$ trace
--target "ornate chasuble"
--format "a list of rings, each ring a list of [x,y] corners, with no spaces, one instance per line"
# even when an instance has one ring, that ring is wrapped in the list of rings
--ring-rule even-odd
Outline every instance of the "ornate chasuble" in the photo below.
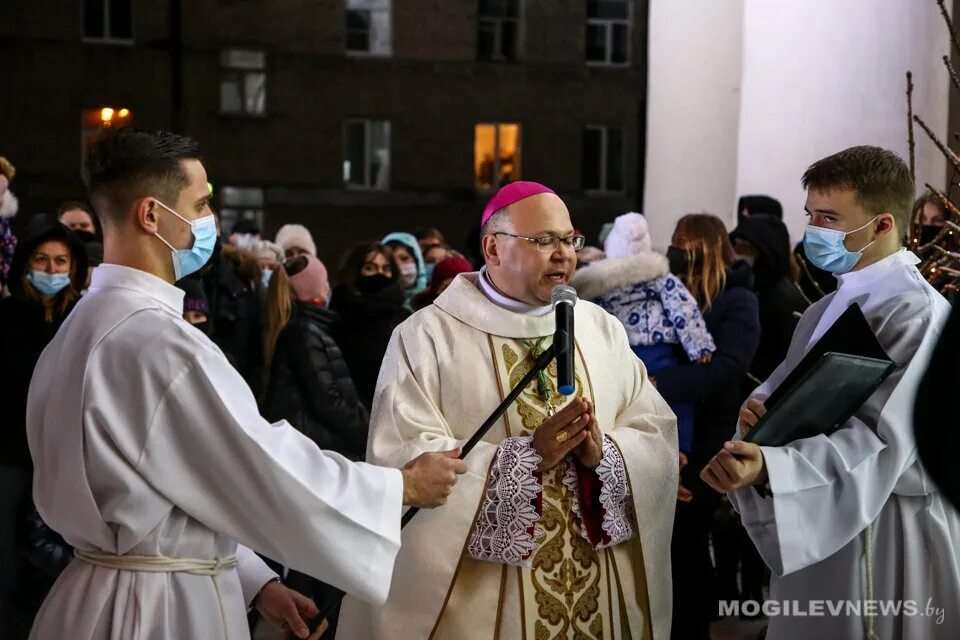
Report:
[[[630,554],[639,559],[636,566],[624,561],[627,556],[608,549],[597,550],[584,538],[574,497],[577,484],[573,458],[569,457],[542,475],[542,509],[538,528],[542,535],[530,560],[530,568],[502,566],[504,570],[518,572],[519,593],[501,588],[499,611],[504,609],[504,598],[519,596],[523,637],[532,640],[602,640],[651,638],[646,588],[639,541],[635,539],[620,546],[630,548]],[[573,400],[583,397],[594,402],[590,379],[578,347],[576,355],[576,394],[568,397],[557,393],[557,363],[553,362],[539,380],[535,379],[503,416],[506,437],[532,435],[542,422]],[[531,368],[536,356],[551,344],[552,335],[540,340],[516,340],[489,336],[501,398],[505,397]],[[491,564],[465,557],[463,563]]]

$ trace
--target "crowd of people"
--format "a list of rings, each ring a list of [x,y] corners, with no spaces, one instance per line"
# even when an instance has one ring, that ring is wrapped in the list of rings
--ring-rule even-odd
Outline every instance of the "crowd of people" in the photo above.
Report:
[[[654,250],[644,215],[629,211],[605,226],[600,238],[580,250],[571,280],[581,299],[593,301],[623,325],[632,350],[677,418],[680,478],[672,535],[673,637],[685,640],[709,639],[709,625],[717,616],[719,600],[762,600],[771,575],[730,501],[699,476],[730,437],[746,398],[783,363],[803,312],[838,287],[834,275],[814,264],[800,244],[792,248],[780,203],[770,196],[745,196],[739,203],[735,228],[730,232],[719,217],[704,213],[681,217],[665,254]],[[271,239],[252,221],[242,220],[229,229],[218,229],[209,263],[175,283],[184,292],[182,318],[213,340],[255,394],[262,415],[270,421],[286,420],[322,449],[334,451],[355,462],[366,459],[378,378],[395,329],[412,316],[434,305],[460,276],[479,270],[437,229],[402,230],[349,247],[334,269],[317,258],[318,241],[328,245],[337,239],[313,237],[306,225],[283,225]],[[102,230],[93,209],[81,199],[63,203],[54,214],[38,214],[12,228],[18,209],[14,165],[0,157],[0,353],[0,395],[4,440],[0,453],[0,621],[4,637],[25,637],[48,590],[72,557],[72,548],[38,516],[31,497],[33,464],[25,430],[30,379],[42,352],[91,285],[90,273],[105,261]],[[273,563],[289,584],[320,603],[337,597],[331,586]],[[935,208],[937,203],[926,197],[916,206]],[[929,236],[940,218],[931,211]]]

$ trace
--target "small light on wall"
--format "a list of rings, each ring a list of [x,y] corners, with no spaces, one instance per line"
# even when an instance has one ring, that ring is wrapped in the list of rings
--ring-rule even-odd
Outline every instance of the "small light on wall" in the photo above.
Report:
[[[114,109],[109,107],[105,107],[101,109],[100,115],[102,123],[109,123],[113,120],[114,114]]]

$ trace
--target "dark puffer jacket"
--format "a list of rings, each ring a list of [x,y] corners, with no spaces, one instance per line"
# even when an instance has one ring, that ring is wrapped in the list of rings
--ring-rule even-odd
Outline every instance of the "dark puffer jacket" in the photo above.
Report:
[[[725,441],[733,436],[742,402],[741,385],[753,359],[759,342],[760,330],[757,298],[753,291],[753,272],[746,263],[738,262],[729,270],[725,289],[715,297],[710,308],[703,316],[709,332],[714,338],[716,350],[711,361],[706,364],[684,364],[659,372],[656,377],[658,390],[668,402],[692,402],[696,404],[693,451],[688,470],[697,474],[704,463],[717,453]],[[713,491],[698,479],[689,487],[692,491],[701,486],[705,491]]]
[[[754,290],[758,297],[761,332],[760,342],[750,372],[755,380],[746,385],[751,389],[757,387],[756,380],[764,381],[784,359],[800,317],[809,305],[802,291],[790,278],[790,244],[788,230],[781,220],[765,215],[754,215],[742,219],[731,235],[732,240],[741,239],[753,246],[758,252],[753,268],[755,279]]]
[[[347,366],[331,333],[338,318],[334,312],[303,302],[296,302],[293,317],[278,337],[263,405],[264,416],[273,421],[285,419],[315,442],[320,448],[337,452],[353,460],[362,460],[365,455],[369,414],[359,399]]]

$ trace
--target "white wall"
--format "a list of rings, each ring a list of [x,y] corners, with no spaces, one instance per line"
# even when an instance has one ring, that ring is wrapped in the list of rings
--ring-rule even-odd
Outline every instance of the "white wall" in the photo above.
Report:
[[[677,219],[685,213],[709,210],[713,212],[732,211],[731,202],[735,199],[737,162],[737,127],[739,122],[743,0],[650,0],[646,175],[643,211],[648,219],[654,246],[662,250],[667,246]]]
[[[649,92],[644,213],[648,216],[655,247],[664,249],[677,219],[687,212],[709,211],[734,224],[737,196],[747,193],[766,193],[783,201],[786,220],[796,241],[802,236],[804,194],[799,182],[802,172],[815,160],[854,144],[872,144],[887,147],[907,157],[905,71],[914,71],[915,109],[943,139],[947,129],[949,80],[940,58],[949,51],[948,36],[934,0],[650,0]],[[918,129],[917,178],[941,186],[945,176],[945,161]]]
[[[947,128],[949,79],[940,57],[950,52],[947,32],[934,0],[745,0],[743,70],[739,135],[737,193],[769,193],[783,202],[785,217],[795,241],[801,237],[806,220],[803,214],[804,194],[799,180],[810,163],[849,146],[864,144],[883,146],[908,159],[905,71],[912,69],[915,83],[914,108],[942,139]],[[945,173],[945,160],[917,129],[916,171],[920,187],[924,180],[941,187]]]

